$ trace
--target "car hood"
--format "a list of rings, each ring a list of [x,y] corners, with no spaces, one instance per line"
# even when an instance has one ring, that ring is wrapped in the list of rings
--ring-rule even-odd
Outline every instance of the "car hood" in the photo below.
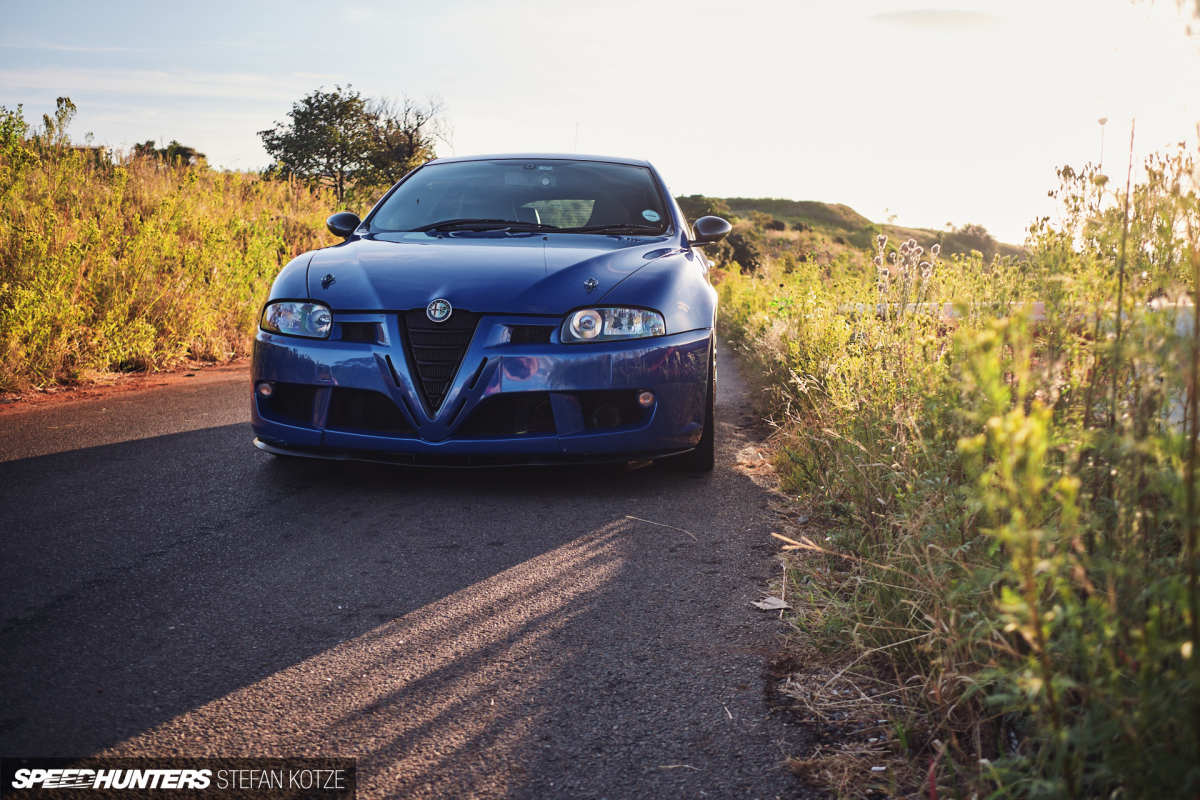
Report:
[[[376,234],[314,253],[307,270],[308,296],[341,311],[403,310],[425,307],[432,299],[445,298],[458,309],[489,313],[558,314],[599,299],[624,279],[656,259],[672,252],[670,237],[642,238],[571,234],[511,235],[499,232],[447,236],[413,232]]]

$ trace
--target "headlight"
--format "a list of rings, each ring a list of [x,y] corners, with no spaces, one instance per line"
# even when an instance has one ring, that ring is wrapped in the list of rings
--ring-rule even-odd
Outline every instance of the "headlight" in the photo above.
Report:
[[[286,301],[268,304],[264,310],[259,327],[265,330],[278,333],[313,338],[328,338],[331,328],[332,316],[329,308],[319,303]]]
[[[562,327],[561,340],[566,343],[652,337],[666,334],[663,316],[657,312],[643,309],[620,307],[602,307],[575,311],[568,316]]]

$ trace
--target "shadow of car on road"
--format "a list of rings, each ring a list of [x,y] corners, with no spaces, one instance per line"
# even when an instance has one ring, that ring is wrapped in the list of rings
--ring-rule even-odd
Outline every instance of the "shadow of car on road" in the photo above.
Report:
[[[664,629],[693,615],[694,606],[728,602],[692,576],[721,560],[725,537],[743,522],[742,506],[760,508],[763,491],[728,467],[702,479],[655,466],[631,472],[614,466],[531,467],[477,470],[431,470],[358,463],[276,459],[250,449],[248,425],[236,424],[0,463],[0,517],[9,565],[0,646],[7,656],[0,668],[5,710],[0,718],[0,750],[13,755],[83,755],[129,743],[165,724],[325,655],[391,628],[409,630],[436,621],[439,604],[455,598],[445,613],[481,630],[493,624],[488,598],[521,586],[524,600],[506,607],[543,609],[522,622],[459,654],[470,673],[501,652],[521,652],[535,676],[590,672],[577,648],[613,648],[619,675],[630,657],[613,631],[625,630],[626,645],[637,642],[637,658],[654,660]],[[231,716],[220,722],[234,738],[214,728],[199,733],[187,752],[197,754],[204,738],[254,753],[255,718]],[[541,711],[518,714],[522,720],[559,716],[578,685],[535,691]],[[571,580],[574,555],[601,546],[604,557],[578,555],[602,567],[603,578]],[[362,675],[353,657],[337,662],[336,683]],[[301,740],[276,737],[275,749],[296,753]],[[681,605],[664,612],[659,592],[674,591]],[[411,691],[390,690],[403,706],[422,703]],[[288,711],[303,720],[309,700],[295,698]],[[348,718],[374,712],[352,702],[341,709]]]

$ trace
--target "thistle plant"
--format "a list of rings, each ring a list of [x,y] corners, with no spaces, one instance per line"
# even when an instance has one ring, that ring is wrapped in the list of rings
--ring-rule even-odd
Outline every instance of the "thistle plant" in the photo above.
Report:
[[[923,310],[923,305],[931,299],[935,266],[941,251],[940,243],[932,243],[927,259],[924,248],[913,238],[906,239],[897,249],[887,250],[888,237],[880,233],[875,240],[876,247],[872,262],[876,270],[880,312],[887,319],[899,320]],[[934,313],[940,313],[934,309],[928,309]]]

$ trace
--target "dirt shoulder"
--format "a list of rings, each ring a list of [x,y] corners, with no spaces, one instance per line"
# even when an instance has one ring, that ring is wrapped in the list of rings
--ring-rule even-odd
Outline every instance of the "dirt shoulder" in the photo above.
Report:
[[[91,400],[106,399],[115,396],[184,384],[201,385],[233,380],[244,376],[248,381],[249,357],[222,363],[193,362],[169,371],[143,373],[107,373],[85,383],[68,386],[59,386],[16,393],[0,393],[0,416],[19,414],[35,409],[41,409]]]

